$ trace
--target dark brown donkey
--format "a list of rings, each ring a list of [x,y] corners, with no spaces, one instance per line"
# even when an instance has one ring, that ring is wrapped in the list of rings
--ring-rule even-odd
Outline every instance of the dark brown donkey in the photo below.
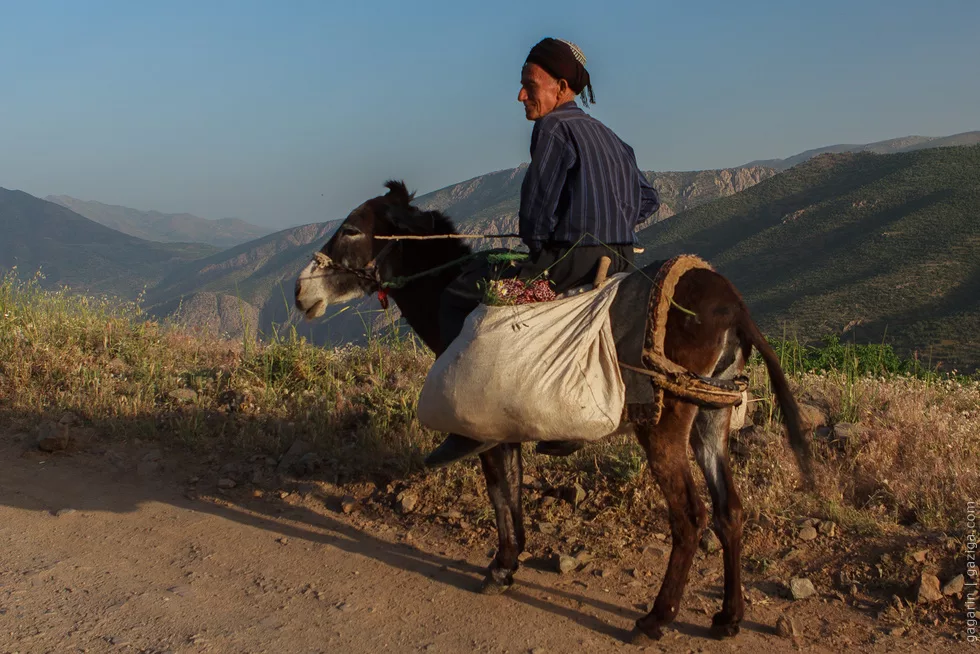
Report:
[[[624,369],[627,392],[627,422],[647,454],[650,470],[667,500],[673,545],[662,585],[650,614],[637,620],[636,640],[661,637],[661,627],[675,619],[701,533],[707,524],[706,509],[697,492],[686,449],[690,443],[708,485],[713,505],[713,528],[723,547],[725,582],[722,610],[713,617],[713,630],[719,637],[737,634],[744,611],[740,574],[742,511],[729,464],[727,443],[731,409],[705,409],[666,395],[661,420],[655,424],[650,418],[653,395],[649,378]],[[310,320],[323,314],[326,307],[377,292],[377,280],[390,280],[432,271],[389,293],[416,334],[438,355],[446,346],[440,339],[437,317],[440,293],[459,271],[459,265],[437,268],[471,253],[458,239],[390,241],[374,238],[389,235],[428,235],[456,233],[450,221],[438,212],[424,212],[411,205],[413,198],[402,182],[387,182],[388,194],[370,199],[352,212],[296,281],[295,304]],[[683,275],[675,290],[674,300],[695,315],[672,308],[667,321],[666,354],[673,361],[700,375],[731,379],[741,371],[753,346],[762,354],[800,467],[809,479],[809,447],[800,427],[799,411],[776,356],[759,331],[738,292],[723,276],[708,270],[694,270]],[[501,592],[511,586],[525,542],[521,497],[522,465],[521,444],[502,444],[480,455],[489,496],[496,513],[499,546],[483,585],[483,592]],[[612,309],[612,322],[620,361],[640,367],[648,296],[658,263],[624,279]]]

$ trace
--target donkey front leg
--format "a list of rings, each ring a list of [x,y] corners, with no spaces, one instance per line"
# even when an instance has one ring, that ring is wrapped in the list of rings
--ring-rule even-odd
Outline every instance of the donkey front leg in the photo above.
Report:
[[[513,576],[519,567],[518,557],[525,547],[525,535],[521,497],[523,467],[521,444],[503,443],[480,455],[489,497],[495,511],[499,542],[495,558],[491,563],[481,589],[484,594],[495,594],[503,592],[510,588],[514,582]]]

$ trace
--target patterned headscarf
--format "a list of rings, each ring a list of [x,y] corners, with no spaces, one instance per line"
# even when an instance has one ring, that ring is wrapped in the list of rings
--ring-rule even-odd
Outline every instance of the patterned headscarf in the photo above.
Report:
[[[587,106],[595,101],[589,74],[585,68],[586,58],[579,47],[570,41],[551,38],[545,38],[532,48],[526,60],[524,65],[531,63],[539,65],[555,79],[565,79],[571,89],[581,98],[583,103]]]

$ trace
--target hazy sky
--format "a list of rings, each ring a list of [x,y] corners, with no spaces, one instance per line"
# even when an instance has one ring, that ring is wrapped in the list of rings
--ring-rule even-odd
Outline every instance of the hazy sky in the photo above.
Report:
[[[0,186],[41,194],[63,194],[144,209],[187,211],[211,218],[234,216],[276,227],[337,218],[380,190],[385,178],[397,177],[423,192],[525,161],[530,128],[516,99],[521,65],[530,47],[545,35],[577,41],[586,55],[597,98],[593,113],[633,146],[643,169],[674,170],[725,167],[841,142],[862,143],[910,134],[935,136],[980,129],[980,0],[797,2],[580,1],[391,2],[147,0],[0,1]]]

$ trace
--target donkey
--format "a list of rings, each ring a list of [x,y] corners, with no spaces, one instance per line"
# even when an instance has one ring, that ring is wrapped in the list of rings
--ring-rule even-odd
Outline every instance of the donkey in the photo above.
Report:
[[[667,502],[673,544],[666,573],[651,612],[636,621],[635,642],[661,638],[663,626],[675,619],[702,531],[707,525],[707,511],[697,492],[686,449],[690,443],[708,486],[713,507],[713,528],[723,546],[724,596],[721,611],[713,615],[712,630],[717,637],[735,636],[744,614],[740,567],[743,512],[729,464],[728,442],[731,408],[705,409],[665,393],[660,421],[652,420],[654,396],[650,378],[624,368],[627,396],[626,424],[646,452],[650,469]],[[437,319],[441,292],[460,271],[462,264],[451,264],[471,253],[459,239],[381,241],[378,236],[456,234],[451,221],[438,211],[419,211],[403,182],[388,181],[386,194],[369,200],[353,210],[296,281],[295,305],[309,320],[321,316],[328,305],[346,302],[380,290],[379,281],[411,277],[409,282],[389,293],[416,334],[437,355],[444,351]],[[801,429],[799,410],[776,355],[752,320],[741,296],[726,278],[708,269],[687,272],[675,287],[675,302],[689,311],[669,310],[665,352],[670,359],[696,374],[731,380],[742,371],[753,346],[762,354],[801,471],[809,482],[811,471],[809,444]],[[512,586],[526,542],[521,499],[523,468],[520,443],[503,443],[479,455],[490,500],[495,510],[499,544],[481,589],[485,593],[501,593]],[[619,360],[631,366],[641,367],[648,298],[658,263],[625,277],[610,312]]]

